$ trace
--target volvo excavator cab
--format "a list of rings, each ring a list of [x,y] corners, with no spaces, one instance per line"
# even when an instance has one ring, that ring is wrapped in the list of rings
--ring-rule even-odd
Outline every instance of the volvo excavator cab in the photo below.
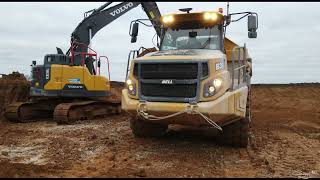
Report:
[[[32,86],[30,90],[30,94],[34,97],[38,96],[65,97],[74,97],[78,98],[85,97],[102,97],[110,95],[110,84],[108,78],[100,75],[100,68],[99,71],[99,76],[97,73],[99,68],[97,62],[95,65],[94,62],[101,61],[95,57],[99,56],[90,48],[93,53],[87,53],[85,52],[79,53],[71,51],[71,57],[63,54],[49,54],[45,55],[43,65],[37,65],[32,67]],[[79,62],[75,62],[75,53],[82,57]]]
[[[43,64],[41,65],[36,65],[36,61],[33,62],[31,72],[31,78],[32,78],[31,82],[31,86],[35,88],[42,89],[43,89],[46,82],[49,78],[50,74],[49,75],[49,70],[46,71],[46,69],[50,68],[50,66],[54,64],[67,65],[69,64],[70,60],[66,55],[60,54],[48,54],[44,56]],[[32,94],[35,95],[37,94]]]
[[[223,15],[221,11],[190,12],[192,8],[182,9],[183,13],[169,14],[161,17],[161,30],[159,51],[148,53],[144,56],[131,59],[126,81],[127,87],[122,93],[122,109],[126,111],[131,115],[130,126],[134,135],[138,137],[161,136],[165,134],[170,124],[210,128],[218,130],[218,138],[220,142],[231,145],[245,147],[248,142],[248,128],[250,121],[250,80],[251,62],[245,46],[241,47],[224,36],[227,25],[238,20],[231,20],[232,15],[245,14],[241,19],[248,15],[248,38],[256,37],[257,22],[257,18],[251,18],[257,14],[250,12],[236,13]],[[136,35],[138,33],[130,33]]]

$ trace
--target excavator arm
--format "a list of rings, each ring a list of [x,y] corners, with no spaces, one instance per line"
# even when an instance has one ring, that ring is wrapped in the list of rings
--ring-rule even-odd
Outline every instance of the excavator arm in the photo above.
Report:
[[[113,2],[108,2],[103,5],[97,9],[91,11],[92,13],[81,21],[74,31],[71,36],[71,45],[75,42],[87,45],[89,45],[91,40],[97,32],[115,20],[136,7],[141,4],[142,8],[147,15],[154,27],[158,36],[160,36],[160,28],[156,24],[160,23],[161,14],[156,3],[157,2],[123,2],[114,6],[109,7]],[[74,52],[88,52],[88,47],[86,46],[74,46]],[[80,56],[76,56],[74,64],[79,64],[81,60]],[[67,53],[69,55],[70,48]]]

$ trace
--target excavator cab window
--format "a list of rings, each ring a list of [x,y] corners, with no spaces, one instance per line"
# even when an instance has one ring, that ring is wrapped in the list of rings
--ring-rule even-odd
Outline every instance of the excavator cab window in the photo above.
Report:
[[[44,60],[44,64],[58,64],[65,65],[69,64],[69,59],[66,55],[58,54],[49,54],[45,56]]]
[[[52,62],[52,58],[53,57],[49,56],[47,58],[48,63],[51,63]]]

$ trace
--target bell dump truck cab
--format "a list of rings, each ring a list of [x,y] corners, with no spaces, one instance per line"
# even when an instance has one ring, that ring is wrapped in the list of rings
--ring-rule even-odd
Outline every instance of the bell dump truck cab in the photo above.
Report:
[[[230,24],[232,15],[243,14],[248,17],[249,38],[256,38],[257,18],[255,13],[249,12],[229,14],[225,16],[221,12],[201,12],[191,13],[191,8],[182,9],[183,13],[171,14],[162,16],[160,25],[161,31],[159,50],[135,57],[131,59],[126,80],[127,87],[122,91],[122,109],[131,114],[130,125],[134,135],[138,137],[160,136],[165,134],[170,124],[186,125],[195,127],[211,127],[218,130],[218,141],[230,145],[243,147],[248,145],[248,129],[250,121],[250,94],[251,60],[245,46],[240,46],[225,37],[226,27]],[[134,24],[132,29],[133,43],[136,39],[138,26]]]

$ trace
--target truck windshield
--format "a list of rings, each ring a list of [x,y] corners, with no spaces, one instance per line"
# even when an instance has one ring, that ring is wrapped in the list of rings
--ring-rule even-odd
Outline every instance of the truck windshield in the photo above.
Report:
[[[167,29],[166,33],[165,34],[161,45],[160,50],[166,50],[187,49],[207,49],[216,50],[220,49],[220,33],[216,25],[215,27],[209,28],[203,29],[205,28],[197,29],[189,29],[177,30]]]

